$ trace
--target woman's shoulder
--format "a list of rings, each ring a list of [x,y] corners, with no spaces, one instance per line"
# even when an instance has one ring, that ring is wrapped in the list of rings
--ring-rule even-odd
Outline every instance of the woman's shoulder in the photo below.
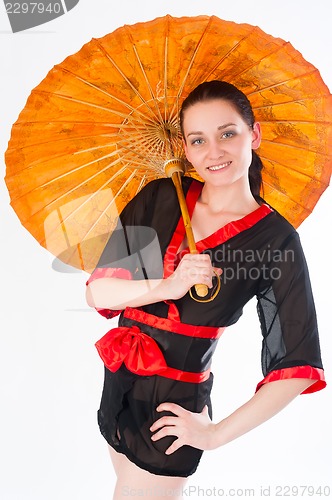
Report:
[[[133,211],[142,212],[154,210],[160,205],[169,208],[175,203],[177,203],[177,199],[176,190],[174,185],[172,179],[165,177],[160,177],[162,178],[153,179],[143,186],[129,202],[124,209],[122,213],[124,215]],[[184,193],[186,194],[194,179],[187,177],[183,177],[182,184]]]
[[[259,200],[261,204],[269,207],[271,211],[271,215],[270,213],[268,220],[270,226],[274,229],[278,229],[284,233],[292,233],[297,232],[295,227],[272,205],[269,202],[262,198],[259,199],[261,200]]]
[[[150,201],[158,196],[161,192],[168,191],[172,187],[172,183],[171,179],[163,178],[157,178],[159,179],[154,179],[146,183],[136,194],[132,199],[130,203],[133,204],[141,203],[145,203]]]
[[[261,228],[264,232],[264,233],[268,235],[270,244],[275,244],[279,246],[292,239],[299,239],[299,235],[295,227],[276,209],[264,200],[264,204],[270,207],[271,211],[262,221]]]
[[[145,185],[137,195],[141,197],[159,195],[175,193],[175,188],[172,179],[166,177],[162,177],[157,179],[152,180]],[[192,177],[186,176],[182,176],[182,186],[185,193],[187,192],[190,187],[193,183],[199,184],[200,182]]]

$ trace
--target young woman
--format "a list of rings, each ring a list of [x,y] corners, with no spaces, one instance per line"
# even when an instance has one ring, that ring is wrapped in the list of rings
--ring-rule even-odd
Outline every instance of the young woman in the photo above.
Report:
[[[285,219],[260,198],[262,164],[255,150],[260,146],[261,132],[246,96],[231,84],[219,81],[202,83],[183,102],[180,118],[186,156],[204,182],[184,176],[183,184],[198,252],[195,256],[189,253],[176,193],[171,180],[163,179],[151,182],[130,202],[121,215],[118,228],[112,235],[95,270],[88,281],[87,302],[107,318],[120,314],[119,327],[108,332],[96,345],[105,365],[105,382],[98,418],[100,429],[109,444],[118,479],[114,498],[121,498],[131,490],[155,488],[154,499],[163,498],[163,491],[173,491],[173,498],[179,498],[187,477],[195,471],[203,452],[226,444],[271,418],[299,394],[319,390],[325,386],[314,306],[307,269],[297,232]],[[263,337],[262,368],[264,376],[252,398],[220,422],[212,422],[210,396],[213,377],[210,368],[212,355],[223,329],[239,320],[244,305],[256,295]],[[211,288],[214,273],[220,274],[222,291],[210,302],[200,303],[193,301],[188,292],[194,284],[201,283]]]

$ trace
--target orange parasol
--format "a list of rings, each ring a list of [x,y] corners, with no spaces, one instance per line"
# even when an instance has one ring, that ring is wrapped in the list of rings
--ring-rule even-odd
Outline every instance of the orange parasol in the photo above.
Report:
[[[166,16],[152,21],[123,27],[100,39],[93,39],[50,71],[46,77],[32,92],[13,129],[6,156],[6,182],[11,198],[11,204],[23,224],[39,243],[67,264],[90,271],[94,268],[119,213],[127,202],[150,180],[166,175],[163,164],[172,157],[183,158],[183,153],[178,122],[178,110],[183,99],[197,85],[206,80],[221,79],[233,83],[245,93],[251,101],[257,121],[262,123],[263,139],[259,152],[264,164],[264,198],[296,227],[308,216],[329,183],[332,163],[332,106],[331,95],[316,68],[309,63],[288,43],[248,24],[239,24],[205,16],[176,18]],[[186,175],[197,176],[189,164]]]

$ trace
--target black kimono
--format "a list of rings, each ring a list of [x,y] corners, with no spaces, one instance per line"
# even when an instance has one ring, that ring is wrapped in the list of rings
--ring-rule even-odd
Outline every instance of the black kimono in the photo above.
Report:
[[[317,381],[304,392],[313,392],[325,388],[314,303],[306,263],[297,232],[282,216],[264,202],[258,209],[239,220],[227,224],[211,235],[196,243],[198,251],[210,254],[213,266],[222,268],[221,290],[213,301],[202,303],[195,302],[188,294],[178,300],[160,302],[136,308],[127,308],[123,311],[97,310],[109,318],[121,313],[118,327],[107,333],[96,345],[105,365],[105,379],[98,419],[101,432],[109,444],[143,469],[159,475],[188,476],[196,470],[203,451],[185,445],[169,456],[164,453],[175,437],[169,436],[155,442],[151,440],[150,425],[164,414],[155,411],[161,402],[174,402],[193,412],[200,412],[207,403],[211,415],[210,395],[213,379],[210,369],[212,356],[222,331],[240,318],[244,305],[255,295],[263,338],[262,353],[262,369],[264,378],[257,386],[257,391],[263,383],[288,378],[307,378]],[[170,179],[160,179],[149,183],[128,205],[121,214],[118,226],[107,243],[97,267],[88,282],[103,277],[115,277],[127,279],[151,279],[170,276],[187,248],[178,255],[178,250],[185,236],[185,230],[174,187]],[[204,184],[190,178],[183,177],[183,186],[190,216]]]

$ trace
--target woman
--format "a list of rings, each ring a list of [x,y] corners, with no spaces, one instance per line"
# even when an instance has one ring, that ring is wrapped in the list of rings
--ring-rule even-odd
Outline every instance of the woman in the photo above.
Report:
[[[261,132],[246,96],[231,84],[219,81],[201,83],[184,101],[180,115],[185,154],[204,182],[184,177],[183,184],[199,254],[192,255],[188,252],[185,232],[172,182],[168,178],[151,182],[130,202],[121,215],[118,228],[109,240],[98,265],[88,282],[87,302],[108,318],[120,313],[119,329],[113,329],[96,344],[105,365],[105,383],[98,418],[101,431],[108,442],[118,479],[114,498],[122,498],[130,488],[145,490],[147,486],[156,488],[154,498],[163,498],[162,491],[173,491],[173,498],[181,498],[181,489],[189,475],[195,471],[203,451],[221,446],[249,431],[276,414],[300,393],[313,392],[325,386],[318,337],[315,311],[306,264],[297,233],[287,221],[260,198],[262,164],[255,150],[260,146]],[[224,327],[235,323],[241,315],[243,306],[256,295],[263,337],[262,366],[264,376],[253,397],[221,422],[212,423],[210,396],[213,376],[210,372],[211,357]],[[212,302],[194,303],[188,292],[195,283],[202,283],[212,288],[214,273],[220,274],[222,290]],[[144,253],[157,245],[162,257],[163,270],[155,252],[149,250],[147,260]]]

